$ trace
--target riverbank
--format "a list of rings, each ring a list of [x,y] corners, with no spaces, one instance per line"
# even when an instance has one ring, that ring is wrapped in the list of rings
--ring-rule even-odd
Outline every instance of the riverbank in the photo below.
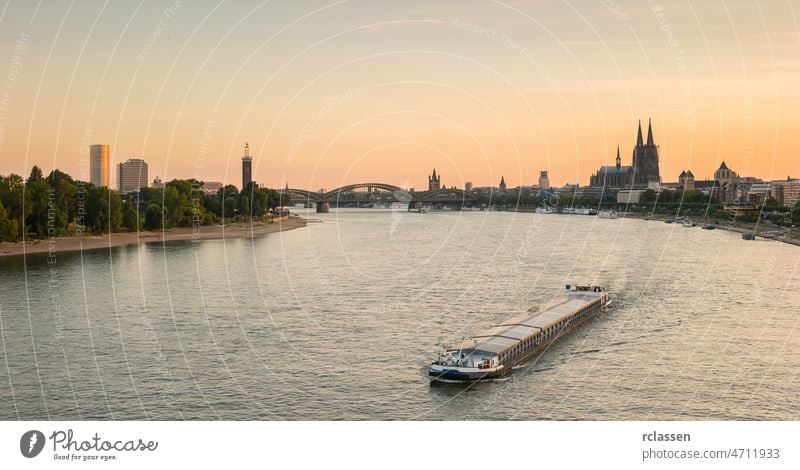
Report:
[[[249,238],[265,234],[289,230],[305,226],[307,221],[300,217],[293,216],[276,219],[273,223],[266,224],[259,222],[251,223],[235,223],[224,226],[216,225],[193,227],[179,227],[162,231],[123,232],[96,236],[83,236],[57,237],[50,239],[32,241],[25,243],[0,243],[0,257],[36,253],[60,253],[65,252],[104,249],[121,246],[174,241],[191,241],[237,238]]]
[[[758,237],[778,241],[796,246],[800,246],[800,229],[786,229],[773,224],[761,223],[756,224],[752,223],[734,222],[717,220],[710,220],[702,219],[693,221],[699,226],[707,223],[711,223],[715,225],[716,229],[730,231],[738,233],[754,233]],[[620,213],[620,217],[663,222],[669,218],[674,218],[674,216],[646,214],[647,213]]]

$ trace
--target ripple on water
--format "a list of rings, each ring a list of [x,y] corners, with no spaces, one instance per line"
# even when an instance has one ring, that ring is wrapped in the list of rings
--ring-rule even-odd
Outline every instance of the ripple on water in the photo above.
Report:
[[[373,210],[353,210],[316,216],[324,221],[308,228],[258,238],[123,248],[58,257],[54,279],[44,257],[29,258],[26,283],[23,263],[8,261],[0,266],[0,317],[5,348],[0,359],[0,419],[448,419],[800,419],[796,372],[800,367],[800,335],[796,335],[799,248],[778,243],[747,243],[726,233],[706,233],[622,218],[613,225],[586,218],[486,212],[413,214]],[[559,294],[564,283],[599,282],[611,290],[615,305],[503,380],[476,384],[431,384],[423,371],[442,343],[451,343]]]

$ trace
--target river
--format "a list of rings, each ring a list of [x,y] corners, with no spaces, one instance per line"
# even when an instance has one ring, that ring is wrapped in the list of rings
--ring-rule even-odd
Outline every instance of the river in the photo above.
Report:
[[[800,248],[772,241],[743,241],[739,234],[650,221],[522,213],[441,211],[420,214],[378,209],[352,209],[305,215],[315,220],[304,228],[248,239],[152,244],[83,252],[0,259],[0,420],[154,419],[297,420],[449,420],[476,419],[555,420],[800,419],[800,336],[798,332],[800,313]],[[556,297],[567,283],[597,283],[606,286],[613,298],[612,308],[564,338],[504,380],[469,385],[428,383],[424,370],[443,344],[456,342],[529,307]]]

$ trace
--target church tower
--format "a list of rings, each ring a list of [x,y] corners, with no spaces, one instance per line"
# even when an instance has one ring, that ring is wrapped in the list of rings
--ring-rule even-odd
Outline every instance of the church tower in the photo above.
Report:
[[[636,144],[632,155],[634,175],[634,184],[641,185],[646,185],[652,182],[660,183],[658,148],[654,141],[651,122],[648,123],[648,130],[646,144],[642,136],[641,121],[639,121]]]
[[[242,190],[244,190],[245,186],[252,181],[252,158],[250,155],[249,144],[246,142],[244,153],[244,155],[242,158]]]
[[[434,167],[432,175],[429,175],[429,179],[428,177],[429,182],[428,189],[429,191],[438,190],[441,188],[441,176],[437,176],[436,172]]]

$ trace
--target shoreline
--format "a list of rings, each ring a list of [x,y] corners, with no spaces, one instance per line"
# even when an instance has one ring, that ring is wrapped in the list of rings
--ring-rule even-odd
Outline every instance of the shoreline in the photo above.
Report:
[[[0,242],[0,258],[40,253],[48,253],[52,254],[79,251],[106,249],[122,246],[175,241],[190,241],[213,240],[235,238],[251,238],[265,234],[286,231],[306,226],[308,221],[298,216],[290,216],[284,218],[276,219],[273,223],[265,224],[260,222],[252,223],[233,223],[224,227],[220,225],[213,225],[194,227],[179,227],[167,230],[130,232],[123,232],[94,236],[77,236],[57,237],[50,239],[38,239],[33,242],[21,243]]]
[[[711,220],[710,223],[713,223],[718,230],[723,230],[738,233],[755,233],[756,236],[767,240],[771,240],[781,242],[792,245],[800,246],[800,232],[796,229],[787,232],[775,225],[769,225],[762,223],[747,223],[737,222],[733,224],[717,220]],[[628,218],[648,221],[663,222],[672,216],[664,215],[657,215],[642,213],[619,213],[619,218]],[[699,228],[700,222],[696,222]]]

